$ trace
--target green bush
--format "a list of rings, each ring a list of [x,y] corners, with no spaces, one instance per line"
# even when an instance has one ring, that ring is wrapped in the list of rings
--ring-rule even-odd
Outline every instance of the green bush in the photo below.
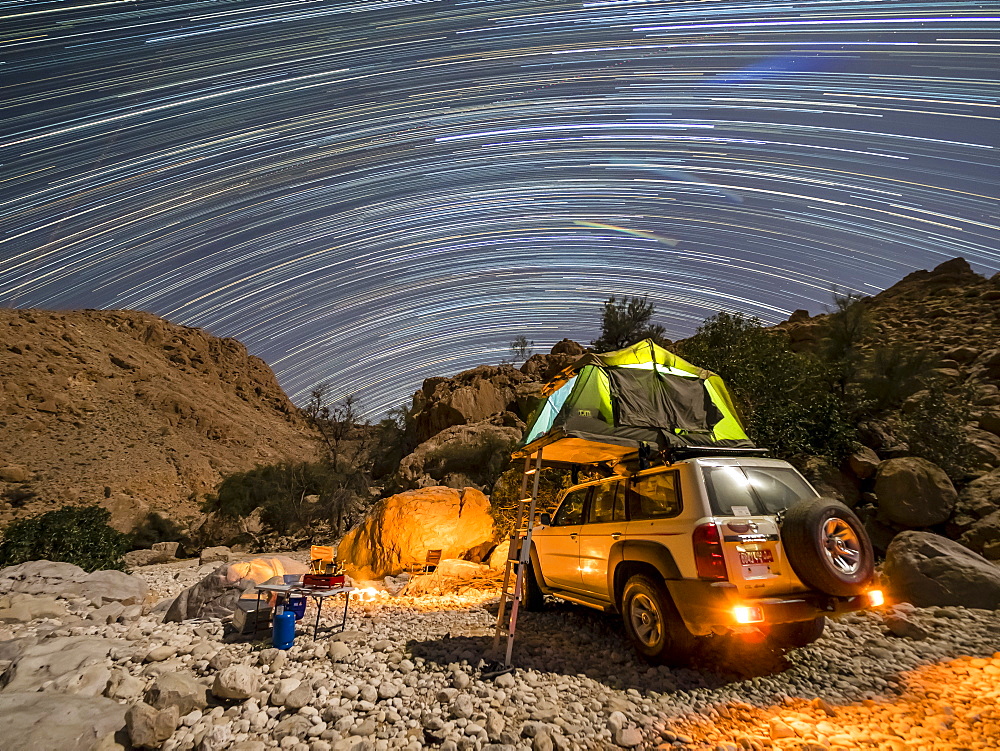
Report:
[[[516,522],[518,503],[521,496],[522,468],[518,466],[509,469],[502,474],[496,482],[490,495],[491,513],[493,517],[495,533],[502,539],[510,535]],[[543,468],[539,476],[539,493],[536,502],[536,513],[551,512],[555,510],[559,493],[572,485],[571,475],[569,471],[550,468]],[[580,478],[581,482],[593,478]],[[526,494],[531,492],[530,487]]]
[[[214,512],[231,519],[248,517],[257,507],[261,509],[262,521],[274,531],[284,535],[303,530],[320,521],[329,522],[338,535],[352,524],[357,514],[370,499],[367,489],[367,481],[363,474],[336,469],[324,462],[286,462],[272,465],[259,465],[249,472],[235,473],[224,478],[215,494],[207,496],[202,508],[206,512]]]
[[[705,321],[692,338],[678,343],[679,354],[699,366],[715,372],[725,380],[745,421],[749,436],[760,446],[769,448],[776,456],[784,458],[805,454],[841,458],[852,450],[855,430],[849,416],[849,406],[843,395],[834,392],[833,383],[837,375],[819,357],[791,351],[785,333],[766,330],[757,318],[722,312]]]
[[[926,459],[943,469],[953,481],[960,481],[969,470],[970,447],[964,428],[972,419],[972,394],[965,389],[957,393],[949,393],[941,381],[932,381],[926,390],[914,395],[911,408],[903,414],[900,426],[900,436],[908,445],[911,454]]]
[[[162,542],[179,542],[183,545],[189,542],[189,538],[181,526],[156,512],[150,512],[143,521],[132,530],[132,544],[135,549],[142,549],[149,548],[152,544]]]
[[[34,517],[16,521],[4,530],[0,550],[0,566],[8,566],[34,560],[47,560],[65,562],[79,566],[88,572],[109,569],[127,570],[123,557],[131,548],[131,537],[116,530],[109,526],[110,512],[97,506],[81,507],[67,507]]]

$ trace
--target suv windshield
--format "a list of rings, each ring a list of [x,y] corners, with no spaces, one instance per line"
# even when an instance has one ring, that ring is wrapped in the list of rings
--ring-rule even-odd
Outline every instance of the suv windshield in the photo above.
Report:
[[[715,514],[727,516],[764,515],[776,513],[787,508],[802,498],[815,497],[815,492],[793,468],[769,467],[714,466],[703,466],[705,480],[712,509]]]

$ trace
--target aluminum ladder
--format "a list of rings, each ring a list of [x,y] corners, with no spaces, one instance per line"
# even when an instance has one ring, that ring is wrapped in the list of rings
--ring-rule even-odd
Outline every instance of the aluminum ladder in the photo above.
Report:
[[[531,534],[534,525],[542,464],[542,451],[540,448],[536,453],[525,457],[516,522],[510,538],[510,545],[505,570],[492,651],[498,657],[501,639],[506,636],[506,649],[502,664],[504,668],[510,668],[521,596],[530,560]],[[509,601],[509,613],[506,607]]]

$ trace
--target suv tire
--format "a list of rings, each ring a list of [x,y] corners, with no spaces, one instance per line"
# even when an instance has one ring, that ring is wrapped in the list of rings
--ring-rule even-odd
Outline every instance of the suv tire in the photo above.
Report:
[[[520,608],[530,612],[537,612],[543,608],[544,600],[544,595],[538,584],[534,571],[533,565],[529,562],[525,566],[524,576],[522,582],[522,587]]]
[[[664,585],[650,576],[639,574],[628,579],[623,591],[621,610],[627,635],[641,656],[652,662],[674,664],[686,661],[698,641],[684,624]]]
[[[826,619],[822,616],[812,620],[798,622],[775,624],[771,626],[769,638],[773,645],[780,648],[787,649],[803,647],[816,641],[823,634]]]
[[[781,528],[781,535],[786,554],[794,572],[803,583],[826,594],[843,597],[861,594],[874,576],[874,553],[866,531],[857,516],[844,504],[829,498],[809,498],[798,502],[787,510]]]

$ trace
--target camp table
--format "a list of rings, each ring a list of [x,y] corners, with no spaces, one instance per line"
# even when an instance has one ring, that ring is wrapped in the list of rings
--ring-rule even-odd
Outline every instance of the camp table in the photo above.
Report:
[[[317,613],[314,625],[314,641],[317,635],[323,602],[327,597],[344,594],[345,604],[343,615],[339,630],[343,631],[346,625],[350,594],[356,588],[348,586],[335,587],[329,588],[303,585],[299,584],[257,584],[255,588],[257,592],[257,610],[259,611],[262,592],[273,592],[283,597],[288,597],[292,595],[302,595],[314,598],[317,605]]]

